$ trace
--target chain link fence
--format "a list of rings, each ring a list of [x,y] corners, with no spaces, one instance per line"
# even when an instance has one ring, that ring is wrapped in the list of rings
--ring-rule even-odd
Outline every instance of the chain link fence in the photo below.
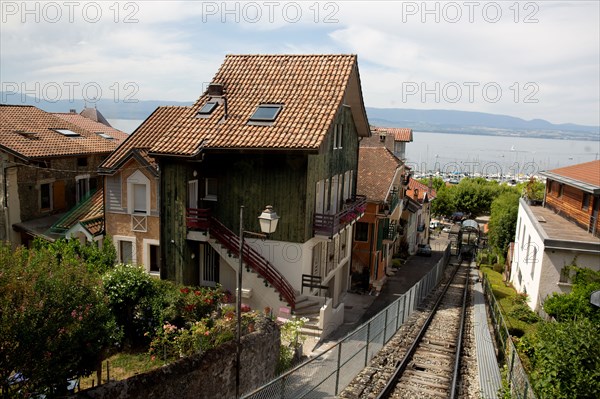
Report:
[[[436,286],[442,277],[445,267],[450,259],[450,245],[448,245],[442,257],[430,272],[426,275],[407,292],[367,322],[349,334],[328,350],[287,372],[252,392],[241,397],[252,399],[330,398],[338,395],[384,346],[403,324],[418,305]]]

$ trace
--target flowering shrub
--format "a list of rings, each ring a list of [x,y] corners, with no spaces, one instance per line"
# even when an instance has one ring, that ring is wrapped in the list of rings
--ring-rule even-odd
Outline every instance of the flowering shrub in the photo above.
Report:
[[[164,319],[180,327],[184,327],[189,324],[193,324],[197,321],[201,320],[217,310],[224,296],[224,292],[219,288],[199,288],[181,287],[176,294],[175,300],[165,310],[164,315]]]
[[[304,317],[298,318],[296,316],[292,316],[292,318],[285,322],[281,327],[281,337],[280,356],[277,368],[277,372],[283,372],[289,369],[294,363],[295,359],[299,358],[301,346],[307,338],[301,331],[301,330],[309,319]]]

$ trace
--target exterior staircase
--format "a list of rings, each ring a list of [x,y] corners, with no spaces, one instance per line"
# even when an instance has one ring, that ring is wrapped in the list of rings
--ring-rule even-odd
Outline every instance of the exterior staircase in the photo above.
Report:
[[[282,274],[267,260],[245,242],[243,242],[242,253],[243,262],[248,270],[255,272],[256,279],[262,279],[265,287],[272,286],[279,296],[278,300],[286,303],[293,312],[296,307],[296,292]],[[210,217],[208,213],[196,212],[191,215],[188,209],[188,227],[193,227],[208,231],[209,237],[208,241],[233,268],[237,269],[238,265],[236,265],[233,259],[239,259],[239,237],[214,217]]]
[[[297,318],[304,317],[308,319],[301,331],[303,334],[314,337],[320,337],[321,333],[321,328],[319,327],[320,315],[320,309],[323,304],[322,301],[318,301],[301,294],[297,294],[296,308],[294,314]]]

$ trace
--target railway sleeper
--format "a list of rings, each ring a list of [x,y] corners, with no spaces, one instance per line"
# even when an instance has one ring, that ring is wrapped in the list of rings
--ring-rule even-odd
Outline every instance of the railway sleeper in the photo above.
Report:
[[[436,389],[441,389],[447,392],[448,388],[448,384],[438,383],[434,381],[427,377],[420,376],[417,374],[407,374],[408,380],[401,384],[400,386],[405,386],[413,384],[424,385]]]
[[[411,367],[416,369],[421,370],[433,369],[445,372],[450,372],[452,369],[454,365],[453,363],[441,364],[433,364],[417,362],[412,362]]]
[[[432,383],[440,382],[444,382],[451,383],[451,378],[424,370],[407,369],[404,374],[405,376],[409,377],[418,376],[419,378]]]
[[[401,387],[400,389],[406,391],[406,390],[418,394],[417,397],[421,398],[428,397],[422,395],[429,395],[429,397],[438,397],[447,398],[448,396],[447,392],[442,392],[429,389],[422,387],[406,385]],[[402,395],[403,396],[393,395],[399,397],[405,398],[408,396]]]

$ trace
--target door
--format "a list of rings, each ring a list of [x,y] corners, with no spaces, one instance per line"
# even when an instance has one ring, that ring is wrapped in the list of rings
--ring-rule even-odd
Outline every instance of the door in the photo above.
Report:
[[[193,180],[188,182],[188,208],[195,209],[199,208],[198,207],[198,180]]]
[[[201,285],[206,286],[214,287],[219,281],[219,256],[209,244],[202,244],[201,251],[202,251],[201,276]]]

